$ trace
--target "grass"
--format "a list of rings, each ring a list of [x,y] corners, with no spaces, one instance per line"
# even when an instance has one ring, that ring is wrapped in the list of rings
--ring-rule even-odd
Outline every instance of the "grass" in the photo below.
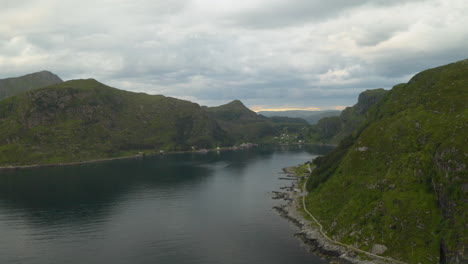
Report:
[[[314,162],[317,166],[307,187],[310,192],[306,200],[307,208],[318,218],[332,238],[347,244],[352,244],[368,252],[375,243],[387,246],[386,256],[412,263],[437,263],[440,252],[441,241],[445,241],[447,248],[448,262],[458,254],[467,243],[467,232],[465,228],[467,205],[463,201],[465,196],[461,187],[467,184],[467,173],[466,169],[468,148],[466,136],[468,115],[466,104],[468,100],[468,62],[463,61],[457,63],[429,70],[416,75],[408,84],[397,85],[378,102],[369,112],[369,118],[356,130],[354,135],[341,143],[336,150]]]
[[[61,162],[71,162],[134,155],[140,152],[150,152],[187,150],[194,146],[198,148],[210,148],[223,145],[229,142],[227,135],[210,116],[196,104],[172,98],[127,92],[106,86],[93,79],[69,81],[61,84],[31,91],[0,101],[0,166],[56,163]]]

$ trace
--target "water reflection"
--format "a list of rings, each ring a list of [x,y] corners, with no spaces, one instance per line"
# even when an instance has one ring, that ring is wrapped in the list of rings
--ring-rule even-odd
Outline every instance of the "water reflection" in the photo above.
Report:
[[[137,159],[105,162],[75,166],[7,171],[0,171],[0,263],[171,263],[283,263],[291,261],[299,263],[323,263],[316,258],[300,251],[286,222],[278,217],[271,209],[273,202],[268,194],[277,184],[277,172],[281,167],[306,161],[313,153],[321,150],[311,149],[307,152],[293,147],[278,149],[264,148],[228,152],[200,154],[196,153],[167,155]]]

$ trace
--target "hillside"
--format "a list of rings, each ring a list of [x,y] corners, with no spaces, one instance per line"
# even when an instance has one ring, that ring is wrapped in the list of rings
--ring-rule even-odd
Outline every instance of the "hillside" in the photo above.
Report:
[[[0,100],[4,98],[18,94],[27,91],[63,82],[58,76],[50,72],[46,71],[43,71],[35,73],[29,74],[19,77],[0,79]]]
[[[346,139],[330,154],[314,160],[316,167],[308,183],[307,207],[318,219],[332,238],[368,251],[377,246],[385,249],[383,255],[411,263],[439,263],[467,263],[468,230],[466,224],[468,208],[468,176],[467,172],[468,156],[467,132],[468,128],[468,59],[459,62],[421,72],[412,78],[408,83],[395,86],[367,113],[368,117],[362,126]],[[355,111],[364,109],[357,107]]]
[[[358,102],[354,106],[345,108],[339,116],[333,116],[320,119],[316,125],[312,126],[309,130],[309,137],[312,142],[316,142],[337,143],[353,133],[358,128],[361,123],[365,121],[368,115],[367,114],[371,107],[379,101],[388,91],[381,88],[377,89],[367,90],[361,93],[358,98]]]
[[[339,116],[341,112],[342,111],[336,110],[313,111],[305,110],[287,110],[285,111],[261,111],[257,113],[259,114],[268,117],[279,117],[300,118],[306,120],[310,125],[316,124],[319,120],[323,118],[335,116]]]
[[[289,132],[297,132],[303,128],[308,126],[307,122],[303,119],[282,117],[272,117],[268,118],[262,115],[259,115],[245,106],[240,100],[235,100],[227,104],[215,107],[203,107],[218,123],[223,130],[238,143],[247,141],[260,143],[265,142],[271,142],[273,137],[284,131]]]
[[[308,125],[308,122],[305,120],[301,118],[295,118],[279,116],[273,116],[267,118],[274,123],[282,123],[287,124],[285,123],[293,124],[297,124]]]
[[[193,146],[200,148],[213,147],[230,142],[226,134],[210,116],[195,103],[162,96],[128,92],[109,87],[92,79],[86,80],[75,80],[31,91],[0,101],[0,165],[16,165],[78,161],[133,155],[141,151],[156,152],[160,150],[186,150]]]
[[[227,104],[215,107],[210,107],[204,108],[213,118],[217,120],[222,129],[226,131],[230,135],[238,142],[245,141],[257,141],[268,136],[272,136],[275,132],[273,129],[273,123],[267,118],[257,114],[249,109],[239,100],[235,100]]]

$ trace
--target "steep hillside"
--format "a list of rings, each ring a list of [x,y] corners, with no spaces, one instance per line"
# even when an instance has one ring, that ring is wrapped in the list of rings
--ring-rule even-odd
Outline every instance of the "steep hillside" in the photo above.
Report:
[[[109,87],[92,79],[68,81],[57,85],[31,91],[0,101],[0,165],[15,165],[77,161],[136,154],[140,151],[184,150],[194,146],[199,148],[212,147],[229,142],[227,135],[209,115],[198,105],[190,102],[162,96],[128,92]]]
[[[39,72],[26,75],[19,77],[12,78],[0,79],[0,100],[4,98],[18,94],[27,91],[63,82],[58,76],[50,72],[46,71]]]
[[[365,122],[353,135],[348,137],[330,154],[313,161],[316,167],[308,183],[307,207],[321,221],[329,235],[337,240],[369,251],[378,247],[385,249],[383,255],[411,263],[439,263],[466,263],[468,236],[467,227],[468,193],[468,136],[468,60],[458,62],[422,72],[415,76],[406,84],[397,85],[380,100],[369,112]],[[356,113],[365,108],[356,107]]]
[[[311,141],[316,142],[337,143],[353,133],[359,126],[362,122],[366,120],[369,109],[381,99],[388,91],[381,88],[379,89],[367,90],[359,94],[358,103],[351,107],[344,109],[339,116],[326,117],[319,120],[316,125],[310,128],[309,135]]]

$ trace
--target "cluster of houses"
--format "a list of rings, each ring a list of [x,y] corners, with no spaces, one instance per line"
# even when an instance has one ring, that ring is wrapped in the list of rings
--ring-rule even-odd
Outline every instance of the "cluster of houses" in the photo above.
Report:
[[[258,146],[258,144],[250,143],[243,143],[237,146],[227,147],[219,148],[221,147],[216,147],[216,151],[227,150],[234,150],[243,149],[247,149]],[[210,151],[210,150],[204,148],[202,149],[198,149],[194,146],[192,146],[192,151],[195,151],[201,153],[206,153]]]
[[[284,133],[277,136],[275,136],[274,139],[280,143],[283,144],[299,144],[301,145],[306,143],[305,140],[297,140],[297,135],[290,135],[286,133]]]

